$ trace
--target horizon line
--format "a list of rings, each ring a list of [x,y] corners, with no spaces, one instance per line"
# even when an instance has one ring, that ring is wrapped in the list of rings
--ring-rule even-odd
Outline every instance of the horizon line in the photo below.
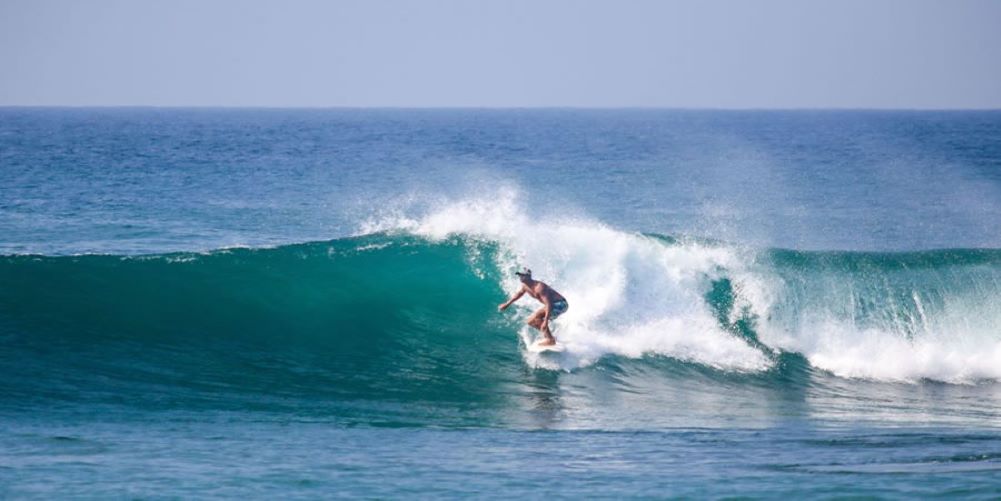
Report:
[[[482,106],[460,105],[426,106],[400,106],[396,105],[376,106],[322,105],[313,106],[257,105],[160,105],[134,104],[93,104],[77,105],[55,104],[0,104],[0,109],[162,109],[217,110],[410,110],[415,111],[454,110],[475,110],[492,111],[519,110],[530,111],[535,110],[630,111],[814,111],[1001,111],[1001,107],[909,107],[748,107],[656,106],[580,106],[574,105],[518,106]]]

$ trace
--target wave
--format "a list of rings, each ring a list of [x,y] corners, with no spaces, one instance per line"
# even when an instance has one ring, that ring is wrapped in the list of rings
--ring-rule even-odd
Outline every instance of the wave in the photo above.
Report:
[[[408,398],[483,403],[501,398],[524,367],[569,371],[624,362],[702,369],[721,376],[757,378],[778,375],[801,359],[816,373],[884,381],[973,383],[1001,378],[1001,250],[964,249],[898,253],[816,252],[746,248],[721,242],[623,231],[581,218],[530,219],[521,211],[515,196],[444,205],[416,218],[385,214],[372,219],[359,236],[269,248],[141,256],[0,256],[0,339],[7,348],[1,356],[3,394],[20,399],[66,396],[105,398],[127,383],[143,394],[165,387],[187,389],[194,394],[224,390],[249,395],[313,394],[358,400]],[[537,356],[518,348],[532,333],[520,321],[536,305],[522,304],[512,313],[498,314],[495,306],[518,285],[512,272],[524,264],[568,297],[571,309],[556,322],[556,335],[567,347],[561,356]]]
[[[470,260],[477,248],[485,261],[496,251],[492,245],[473,246],[457,241],[430,244],[420,238],[374,235],[264,249],[237,249],[149,256],[6,256],[0,260],[0,341],[8,348],[0,353],[0,394],[19,402],[48,397],[105,402],[110,395],[131,395],[123,398],[208,398],[206,392],[232,392],[230,402],[240,401],[239,394],[254,402],[263,394],[362,399],[384,399],[408,395],[433,400],[489,400],[490,395],[478,389],[500,378],[489,363],[517,346],[491,307],[499,296],[493,271]]]
[[[541,278],[554,284],[571,299],[571,310],[559,320],[571,355],[561,362],[561,368],[587,365],[609,353],[629,357],[658,355],[728,371],[757,372],[772,370],[783,353],[803,355],[813,368],[843,377],[912,382],[927,379],[958,384],[1001,378],[1001,249],[962,249],[888,253],[829,251],[825,252],[749,248],[716,241],[620,231],[595,221],[572,217],[530,218],[521,207],[516,190],[502,190],[487,198],[445,203],[416,218],[384,213],[365,226],[367,231],[399,231],[437,241],[457,237],[498,243],[503,250],[497,265],[505,290],[517,287],[509,273],[521,265],[530,265]]]

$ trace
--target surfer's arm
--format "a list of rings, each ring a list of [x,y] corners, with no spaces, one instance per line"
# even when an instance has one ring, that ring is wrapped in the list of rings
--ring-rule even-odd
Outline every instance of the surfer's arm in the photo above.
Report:
[[[502,303],[498,308],[500,312],[504,310],[519,299],[525,294],[525,289],[523,285],[522,288],[507,301],[508,302]]]

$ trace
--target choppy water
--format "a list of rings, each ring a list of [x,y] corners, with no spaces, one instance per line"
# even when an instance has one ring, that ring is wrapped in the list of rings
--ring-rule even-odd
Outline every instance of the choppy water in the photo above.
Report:
[[[802,496],[999,496],[1001,490],[1001,237],[1001,112],[778,112],[632,111],[0,109],[0,473],[0,493],[10,496],[406,496],[413,495]],[[523,350],[531,335],[520,322],[532,304],[501,315],[495,308],[516,285],[512,271],[525,265],[568,297],[572,308],[555,323],[563,354],[538,356]]]

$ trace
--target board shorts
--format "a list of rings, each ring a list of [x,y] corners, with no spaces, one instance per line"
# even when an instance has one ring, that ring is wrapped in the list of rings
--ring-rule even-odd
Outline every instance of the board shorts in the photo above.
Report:
[[[559,300],[552,303],[550,313],[549,319],[551,320],[555,319],[564,313],[568,310],[568,304],[566,300]]]

